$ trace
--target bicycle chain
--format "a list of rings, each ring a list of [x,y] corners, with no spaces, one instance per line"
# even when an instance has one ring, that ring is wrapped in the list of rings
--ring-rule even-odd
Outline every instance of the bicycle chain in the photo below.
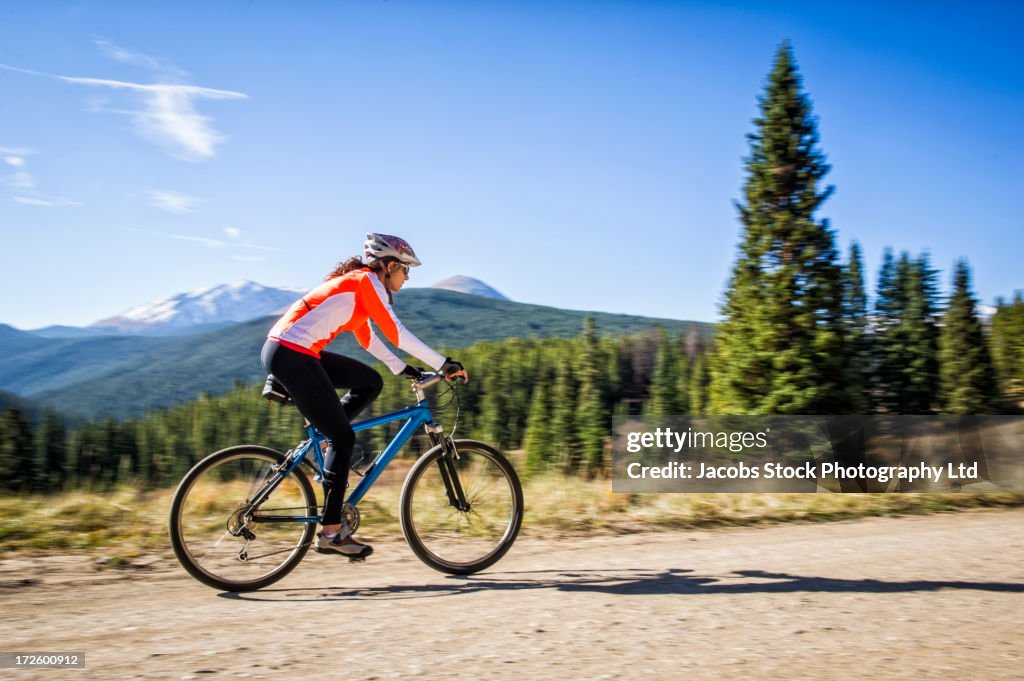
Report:
[[[292,547],[254,556],[247,556],[246,550],[251,541],[247,539],[245,544],[239,552],[239,560],[243,562],[251,561],[281,553],[294,551],[297,548],[305,548],[313,545],[312,541]],[[263,509],[261,510],[278,511],[305,510],[305,507],[280,507],[282,508]],[[244,558],[240,557],[245,554]]]
[[[305,548],[313,545],[312,541],[289,548],[280,550],[254,556],[247,556],[244,558],[239,558],[240,561],[246,562],[285,552],[289,552],[293,551],[297,548]],[[239,555],[245,552],[245,548],[244,546]],[[248,542],[247,540],[246,546],[248,546]]]

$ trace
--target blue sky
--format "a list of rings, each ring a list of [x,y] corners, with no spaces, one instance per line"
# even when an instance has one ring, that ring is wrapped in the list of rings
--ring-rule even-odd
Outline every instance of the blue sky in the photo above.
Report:
[[[0,3],[0,322],[27,329],[55,323],[82,325],[173,293],[246,279],[273,286],[311,287],[339,260],[357,252],[365,230],[399,234],[411,242],[425,264],[413,273],[411,285],[426,285],[457,273],[480,278],[514,299],[553,306],[714,321],[740,236],[733,201],[740,197],[750,122],[778,43],[789,38],[816,112],[836,194],[823,206],[845,255],[852,239],[861,242],[872,284],[884,249],[929,251],[947,290],[955,258],[969,258],[977,295],[987,304],[1024,286],[1019,259],[1024,246],[1021,209],[1024,103],[1024,44],[1018,37],[1024,14],[1018,3],[427,2],[361,0],[357,2]]]

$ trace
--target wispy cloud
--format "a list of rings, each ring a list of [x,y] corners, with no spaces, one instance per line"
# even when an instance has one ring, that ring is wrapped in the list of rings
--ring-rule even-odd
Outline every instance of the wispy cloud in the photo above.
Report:
[[[225,141],[225,137],[212,126],[212,118],[199,114],[194,103],[199,100],[235,100],[249,98],[245,93],[167,81],[182,79],[185,74],[158,59],[120,48],[106,41],[96,41],[104,53],[116,60],[160,71],[158,83],[141,83],[101,78],[71,76],[52,74],[1,64],[0,69],[59,80],[68,83],[123,92],[133,99],[139,108],[115,109],[91,107],[96,110],[129,116],[138,135],[161,146],[170,154],[178,159],[196,162],[213,158],[216,154],[216,147]]]
[[[37,190],[37,181],[35,177],[27,168],[27,157],[33,155],[35,151],[28,148],[0,147],[0,158],[14,170],[6,174],[0,174],[0,186],[9,187],[12,191],[11,200],[22,205],[46,207],[57,207],[82,206],[80,202],[64,198],[45,195]]]
[[[242,233],[241,230],[235,227],[227,227],[224,231],[227,236],[232,239],[239,239]]]
[[[11,201],[25,205],[47,207],[61,207],[82,206],[80,202],[62,198],[42,198],[38,196],[14,195]]]
[[[162,232],[151,230],[130,228],[129,231],[155,235],[173,239],[196,243],[209,248],[222,249],[222,248],[241,249],[249,251],[276,252],[282,252],[281,248],[260,245],[249,242],[229,241],[207,237]],[[241,231],[236,228],[227,228],[227,230],[236,230],[240,236]]]
[[[32,174],[24,170],[19,170],[4,177],[4,183],[18,190],[23,190],[34,189],[36,186],[36,180]]]
[[[203,161],[216,156],[216,147],[225,141],[225,137],[211,126],[211,118],[199,114],[194,105],[194,100],[201,99],[222,100],[231,99],[247,99],[247,95],[237,92],[187,85],[165,84],[144,84],[93,78],[57,76],[60,80],[71,83],[130,91],[135,95],[144,108],[133,110],[105,110],[111,113],[124,113],[131,117],[137,134],[161,146],[173,157],[187,161]]]
[[[25,157],[34,153],[33,149],[23,148],[14,148],[0,147],[0,156],[2,156],[5,163],[10,166],[19,168],[24,166],[26,162]]]
[[[187,77],[187,73],[164,60],[119,46],[105,39],[98,38],[93,41],[105,56],[117,62],[145,68],[178,78]]]
[[[33,150],[25,148],[0,147],[0,155],[8,166],[19,169],[7,175],[0,176],[0,183],[18,189],[29,189],[35,187],[35,178],[25,169],[26,161],[26,156],[33,154]]]
[[[149,190],[147,193],[149,197],[149,204],[154,207],[164,211],[176,214],[184,214],[195,213],[199,204],[204,203],[203,199],[174,191],[166,190]]]

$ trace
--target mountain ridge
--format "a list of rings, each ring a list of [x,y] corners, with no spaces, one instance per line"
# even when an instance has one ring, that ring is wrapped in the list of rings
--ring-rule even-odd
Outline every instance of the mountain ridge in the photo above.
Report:
[[[100,320],[89,325],[87,329],[111,330],[121,333],[156,335],[167,335],[184,332],[197,327],[245,322],[255,318],[281,312],[289,306],[304,290],[267,287],[256,282],[246,280],[230,284],[219,285],[182,293],[131,308],[118,315]]]
[[[179,335],[210,330],[267,316],[281,313],[308,289],[287,287],[281,288],[266,286],[250,280],[245,280],[229,284],[222,284],[176,294],[130,308],[119,314],[96,321],[84,327],[53,325],[28,331],[37,335],[49,338],[70,338],[93,337],[110,333],[158,336]],[[464,275],[457,275],[435,283],[430,289],[446,290],[508,301],[508,298],[484,282]]]
[[[265,375],[259,361],[259,352],[275,317],[269,316],[202,333],[177,336],[149,336],[129,335],[71,339],[49,339],[0,325],[0,388],[74,416],[88,418],[107,416],[125,418],[194,398],[201,392],[216,394],[231,390],[237,381],[255,382]],[[600,335],[634,334],[659,326],[676,335],[694,330],[707,340],[714,330],[708,323],[570,310],[512,302],[444,290],[412,288],[395,297],[395,310],[405,325],[432,348],[456,350],[479,341],[497,341],[512,337],[564,338],[578,336],[587,317],[593,318]],[[329,348],[375,365],[373,358],[362,350],[347,333],[340,336]]]
[[[511,300],[489,285],[477,279],[463,275],[455,275],[435,283],[429,288],[445,290],[469,294],[506,301]]]

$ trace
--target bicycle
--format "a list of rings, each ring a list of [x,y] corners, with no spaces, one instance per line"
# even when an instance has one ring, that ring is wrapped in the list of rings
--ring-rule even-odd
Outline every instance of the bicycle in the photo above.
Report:
[[[241,445],[217,451],[197,463],[182,479],[172,499],[169,521],[170,538],[175,555],[186,571],[200,582],[223,591],[238,592],[262,589],[282,579],[297,566],[313,543],[319,508],[312,482],[323,481],[326,437],[306,420],[306,439],[284,454],[258,445]],[[457,401],[455,386],[438,373],[427,373],[412,385],[417,404],[351,424],[355,432],[399,421],[405,421],[388,445],[374,457],[343,504],[343,516],[354,533],[360,522],[358,505],[382,472],[421,425],[432,446],[415,461],[407,475],[400,494],[400,523],[403,536],[416,556],[430,567],[449,574],[466,575],[488,568],[507,553],[519,533],[523,516],[523,489],[514,468],[504,455],[486,443],[465,439],[455,440],[435,421],[423,390],[445,381]],[[281,403],[292,402],[284,388],[270,377],[263,396]]]

